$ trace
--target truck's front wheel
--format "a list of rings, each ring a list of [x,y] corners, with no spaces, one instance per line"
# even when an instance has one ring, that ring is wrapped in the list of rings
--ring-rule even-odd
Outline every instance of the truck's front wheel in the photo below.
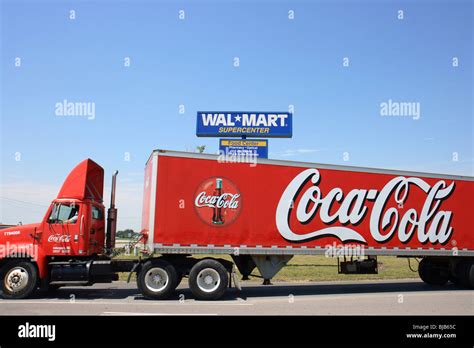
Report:
[[[226,269],[219,261],[211,259],[205,259],[195,264],[192,268],[189,275],[189,286],[194,296],[199,300],[218,300],[225,292],[229,282],[228,273]]]
[[[176,288],[178,284],[178,278],[176,270],[174,266],[165,260],[150,260],[145,263],[139,272],[137,279],[137,284],[140,291],[146,298],[151,299],[159,300],[168,298]]]
[[[0,277],[1,283],[0,294],[3,298],[14,299],[22,299],[28,297],[36,290],[38,282],[38,273],[35,265],[28,261],[22,260],[12,260],[3,265],[0,271]]]

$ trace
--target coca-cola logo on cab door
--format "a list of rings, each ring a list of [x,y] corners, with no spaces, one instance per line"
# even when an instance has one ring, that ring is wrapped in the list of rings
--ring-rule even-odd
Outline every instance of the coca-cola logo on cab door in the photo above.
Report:
[[[421,243],[446,244],[454,232],[451,226],[452,212],[439,209],[441,205],[454,191],[455,187],[454,181],[448,184],[442,179],[431,185],[424,180],[416,177],[407,177],[399,176],[389,180],[381,190],[371,189],[353,189],[348,192],[343,192],[341,188],[335,187],[324,194],[318,185],[323,179],[317,169],[306,169],[296,176],[287,186],[280,199],[276,212],[276,225],[282,237],[289,241],[302,242],[321,237],[335,237],[344,242],[354,242],[368,243],[355,227],[365,219],[369,219],[369,227],[372,238],[379,243],[384,243],[396,237],[401,243],[407,243],[414,237]],[[424,200],[420,209],[411,208],[404,210],[400,210],[404,203],[408,203],[411,190],[421,190]],[[308,225],[315,217],[329,227],[302,233],[297,233],[298,226]],[[369,201],[374,203],[370,209],[367,204]],[[338,222],[341,226],[329,226]],[[295,213],[291,213],[294,207]]]
[[[201,220],[210,225],[217,227],[229,225],[236,219],[240,212],[242,204],[240,192],[235,184],[228,179],[220,177],[214,177],[205,180],[201,183],[196,191],[194,205],[197,213]]]
[[[65,243],[70,242],[70,237],[69,235],[53,234],[55,235],[50,235],[48,238],[48,242],[55,243]]]

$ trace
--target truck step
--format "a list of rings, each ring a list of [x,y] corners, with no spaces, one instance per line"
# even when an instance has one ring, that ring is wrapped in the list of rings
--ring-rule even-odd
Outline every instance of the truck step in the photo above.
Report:
[[[50,285],[73,285],[82,286],[91,285],[89,282],[85,281],[53,281],[48,284]]]

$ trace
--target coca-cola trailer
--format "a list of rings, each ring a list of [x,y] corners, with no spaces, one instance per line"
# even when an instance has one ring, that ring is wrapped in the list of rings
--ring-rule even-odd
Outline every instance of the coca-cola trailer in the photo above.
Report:
[[[117,211],[115,204],[115,185],[117,172],[113,175],[111,200],[106,227],[103,199],[103,169],[90,159],[81,162],[68,176],[41,223],[11,227],[0,230],[0,268],[1,294],[7,298],[25,298],[37,289],[50,290],[63,286],[89,285],[117,281],[119,272],[137,273],[137,286],[144,296],[151,299],[164,299],[171,295],[184,277],[188,278],[190,288],[196,299],[211,300],[220,298],[233,281],[239,287],[235,269],[239,270],[245,279],[257,268],[266,284],[295,255],[324,255],[337,257],[339,273],[377,273],[377,255],[417,258],[419,275],[424,282],[439,286],[451,282],[468,287],[474,287],[474,239],[470,220],[474,205],[474,178],[458,176],[262,159],[254,163],[223,162],[216,155],[154,150],[146,164],[142,216],[142,230],[138,239],[144,243],[143,259],[116,259],[115,238]],[[213,257],[194,258],[202,254],[230,255],[232,260]]]

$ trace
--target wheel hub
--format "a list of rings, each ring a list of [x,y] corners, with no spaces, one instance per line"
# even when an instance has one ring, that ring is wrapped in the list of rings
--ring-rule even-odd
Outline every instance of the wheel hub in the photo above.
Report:
[[[221,283],[221,279],[219,274],[215,269],[211,268],[206,268],[202,270],[198,273],[197,280],[197,284],[200,289],[205,292],[210,293],[216,291],[219,287]]]
[[[5,285],[8,290],[12,292],[17,292],[22,290],[27,286],[28,282],[28,274],[27,272],[24,268],[20,267],[16,267],[18,268],[14,268],[8,272],[5,278]]]
[[[148,289],[153,292],[159,292],[163,291],[166,287],[168,283],[168,275],[166,271],[164,269],[160,268],[153,268],[146,274],[145,279],[145,284]]]

